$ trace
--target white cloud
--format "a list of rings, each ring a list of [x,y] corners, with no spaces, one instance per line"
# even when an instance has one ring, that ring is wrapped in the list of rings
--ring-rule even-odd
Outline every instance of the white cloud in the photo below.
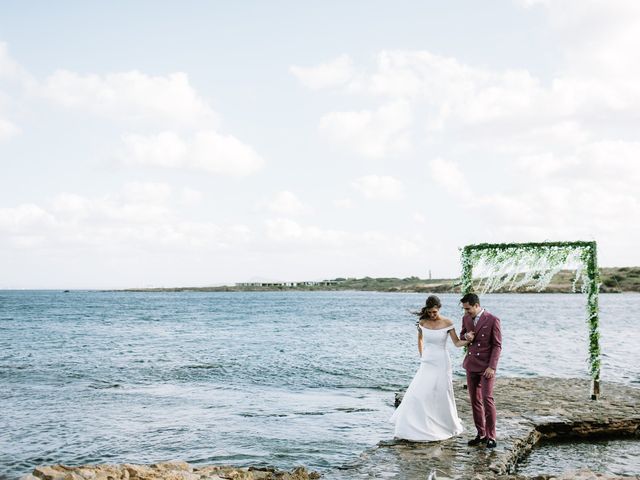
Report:
[[[197,205],[201,203],[204,197],[203,193],[201,191],[187,187],[183,187],[180,192],[180,201],[181,205],[189,207]]]
[[[87,197],[71,193],[60,193],[45,205],[26,204],[11,208],[0,208],[0,242],[8,247],[27,248],[42,248],[48,251],[67,251],[72,244],[75,248],[94,249],[102,255],[107,251],[117,256],[126,256],[136,251],[187,251],[195,247],[205,251],[234,248],[251,240],[253,234],[250,228],[240,223],[222,226],[206,221],[200,222],[183,220],[174,206],[185,196],[192,197],[195,191],[187,189],[176,194],[170,186],[160,183],[134,182],[124,186],[120,192],[100,197]]]
[[[550,152],[545,153],[520,156],[516,162],[517,167],[522,171],[529,172],[530,178],[538,180],[543,179],[559,171],[563,170],[566,166],[562,162],[558,160],[557,156]]]
[[[34,204],[24,204],[14,208],[0,208],[0,230],[10,234],[30,234],[37,233],[42,229],[49,229],[55,225],[55,217],[39,206]]]
[[[14,124],[8,120],[0,118],[0,142],[14,136],[20,133],[20,129]]]
[[[565,154],[552,152],[519,157],[514,161],[513,178],[510,184],[485,190],[471,184],[464,189],[465,195],[460,195],[455,188],[461,174],[453,162],[432,163],[440,172],[441,183],[460,202],[459,206],[479,220],[479,227],[473,234],[485,233],[493,237],[489,240],[504,241],[529,241],[585,239],[596,239],[610,250],[620,249],[626,238],[637,238],[640,234],[640,225],[631,219],[640,218],[640,163],[635,160],[640,157],[640,142],[598,141],[578,145],[574,151]],[[615,252],[609,252],[611,257],[616,256]]]
[[[262,167],[264,160],[249,146],[244,144],[233,136],[221,134],[214,131],[198,131],[191,137],[185,138],[174,132],[167,131],[156,135],[148,135],[128,134],[123,136],[125,150],[119,154],[125,164],[153,166],[169,168],[183,168],[203,171],[214,174],[242,176],[254,173]]]
[[[454,162],[445,160],[441,158],[437,158],[429,162],[429,173],[433,180],[451,194],[462,198],[466,198],[470,195],[469,190],[469,184],[464,174],[458,165]]]
[[[351,185],[360,192],[364,197],[369,199],[388,200],[394,201],[403,199],[405,195],[404,187],[401,181],[396,178],[389,176],[368,175],[356,179]]]
[[[244,144],[231,135],[217,133],[213,131],[202,131],[196,133],[193,143],[193,166],[213,173],[236,175],[247,175],[256,172],[262,167],[264,160],[249,146]]]
[[[0,42],[0,79],[4,79],[13,77],[19,72],[20,68],[18,64],[13,60],[9,54],[7,44],[4,42]]]
[[[69,193],[60,193],[54,197],[50,205],[51,214],[61,220],[76,223],[85,219],[88,218],[91,213],[93,202],[87,198],[80,195]]]
[[[306,86],[312,89],[319,89],[343,85],[353,78],[355,72],[350,57],[344,54],[329,62],[312,67],[304,67],[294,66],[290,67],[290,72],[295,76]]]
[[[617,191],[621,189],[627,189],[631,192],[639,192],[637,186],[640,182],[640,142],[632,142],[613,140],[604,140],[585,143],[577,146],[571,154],[550,154],[533,157],[523,157],[519,159],[518,165],[524,177],[532,176],[543,178],[547,181],[568,182],[587,182],[594,185],[599,184],[606,188]]]
[[[565,60],[552,80],[547,93],[549,97],[548,104],[555,105],[559,115],[579,115],[587,120],[605,117],[609,120],[621,121],[621,113],[635,119],[640,105],[640,51],[637,47],[640,42],[640,3],[623,0],[600,1],[596,0],[529,1],[524,6],[540,6],[547,13],[553,33]]]
[[[336,251],[348,257],[360,257],[370,255],[381,255],[396,257],[414,257],[420,254],[422,250],[416,241],[400,236],[392,235],[382,232],[369,231],[361,232],[349,232],[341,230],[327,229],[314,225],[304,225],[287,218],[280,218],[266,221],[267,238],[276,245],[285,246],[303,252],[329,250]]]
[[[334,112],[326,114],[321,118],[319,126],[321,133],[331,141],[337,144],[342,145],[364,156],[376,158],[395,153],[408,151],[410,147],[409,127],[412,119],[411,109],[408,103],[403,101],[399,101],[384,105],[376,110],[366,110],[355,112]]]
[[[387,97],[393,99],[409,99],[428,108],[428,128],[436,132],[451,124],[477,124],[499,120],[518,118],[522,114],[537,115],[548,106],[549,102],[539,80],[525,70],[511,69],[499,72],[464,64],[454,58],[437,55],[427,51],[382,51],[378,56],[377,70],[370,74],[364,83],[362,92]]]
[[[549,16],[551,26],[560,38],[562,47],[567,54],[567,63],[565,73],[589,73],[600,78],[605,77],[622,81],[626,78],[631,81],[640,71],[640,53],[637,48],[640,38],[640,3],[624,0],[599,1],[595,0],[564,0],[535,2],[542,6]]]
[[[415,212],[413,215],[413,221],[419,224],[425,224],[426,222],[426,217],[422,214],[418,212]]]
[[[147,135],[127,134],[122,137],[125,147],[125,152],[122,153],[122,158],[126,163],[175,168],[182,167],[188,156],[189,147],[185,141],[175,132],[166,131],[155,135]]]
[[[44,80],[41,89],[41,94],[53,102],[67,108],[84,111],[126,122],[159,124],[195,128],[212,127],[217,124],[217,116],[208,104],[191,86],[187,74],[179,72],[163,76],[152,76],[136,71],[103,75],[91,74],[82,75],[68,70],[59,70]]]
[[[551,79],[540,79],[524,69],[493,70],[463,63],[457,59],[434,54],[428,51],[391,50],[379,52],[375,67],[368,72],[364,71],[354,80],[340,87],[345,94],[380,97],[391,103],[410,102],[413,110],[420,115],[413,115],[425,123],[429,135],[446,134],[457,128],[491,126],[494,133],[505,129],[518,135],[533,128],[543,128],[548,125],[579,124],[605,118],[618,123],[622,114],[635,119],[640,105],[640,42],[640,4],[614,1],[610,12],[608,3],[570,1],[549,3],[550,16],[561,18],[555,22],[559,34],[569,38],[561,45],[568,61]],[[385,155],[385,135],[373,119],[374,111],[364,110],[360,112],[340,112],[326,114],[321,121],[321,126],[331,140],[344,144],[362,154],[370,156]],[[412,128],[413,119],[404,114],[399,131],[406,131]],[[383,138],[379,144],[374,142],[379,136]]]
[[[304,212],[306,209],[305,205],[301,202],[295,194],[289,191],[282,191],[277,193],[269,200],[261,204],[271,212],[280,215],[296,215]]]
[[[213,174],[246,175],[253,173],[261,167],[264,161],[252,148],[231,135],[217,131],[218,117],[209,104],[191,85],[187,73],[177,72],[162,76],[153,76],[137,71],[103,74],[81,74],[67,70],[58,70],[41,82],[36,81],[9,56],[6,44],[0,42],[0,79],[19,80],[28,90],[31,96],[37,99],[45,98],[62,107],[109,118],[129,128],[133,126],[147,128],[166,129],[155,135],[123,134],[124,152],[119,152],[126,163],[173,168],[182,168],[206,171]],[[0,141],[21,132],[19,128],[3,116],[4,95],[0,90]]]
[[[350,209],[354,207],[354,203],[352,199],[350,198],[340,198],[342,199],[337,199],[333,201],[333,205],[337,208],[342,209]]]
[[[142,203],[154,203],[163,204],[167,202],[173,194],[173,190],[171,186],[165,183],[151,182],[131,182],[125,185],[123,195],[125,202]]]
[[[385,255],[396,257],[406,257],[421,258],[423,251],[418,242],[406,237],[389,234],[385,232],[365,232],[357,236],[356,242],[361,246],[356,248],[363,248],[368,251],[375,252],[379,252]]]
[[[535,126],[517,131],[498,141],[496,137],[502,135],[487,135],[484,148],[509,155],[520,154],[535,154],[552,150],[560,152],[573,151],[577,145],[581,145],[590,140],[593,135],[575,120]]]
[[[10,56],[8,45],[4,42],[0,42],[0,81],[16,82],[23,87],[30,87],[34,81],[31,75],[16,61]]]
[[[8,139],[20,133],[21,129],[12,121],[9,119],[11,106],[20,102],[23,94],[21,90],[29,86],[31,82],[31,78],[23,68],[10,56],[7,44],[0,41],[0,85],[8,89],[7,91],[0,90],[0,142]]]
[[[498,72],[463,64],[454,58],[437,55],[427,51],[397,51],[383,51],[378,54],[376,70],[371,73],[360,75],[357,81],[345,86],[345,92],[379,96],[388,98],[395,102],[402,100],[413,103],[419,102],[433,109],[431,124],[433,128],[440,127],[446,121],[477,123],[502,118],[511,118],[524,111],[528,111],[542,103],[546,104],[545,93],[538,80],[525,70],[508,70]]]
[[[278,243],[288,243],[292,242],[325,248],[327,247],[338,248],[344,245],[348,240],[349,234],[345,232],[328,229],[323,229],[317,226],[306,226],[287,218],[279,218],[277,219],[266,220],[265,224],[268,238]]]

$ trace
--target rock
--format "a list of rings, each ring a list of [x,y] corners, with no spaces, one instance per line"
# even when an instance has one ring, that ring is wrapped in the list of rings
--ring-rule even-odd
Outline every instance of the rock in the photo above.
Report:
[[[64,476],[64,480],[86,480],[85,477],[75,472],[69,472]]]
[[[150,474],[150,467],[148,466],[141,465],[125,464],[124,467],[128,475],[131,480],[148,478]]]
[[[579,469],[581,470],[568,471],[557,477],[550,477],[550,479],[557,480],[599,480],[619,478],[611,476],[598,474],[588,469]]]
[[[468,433],[445,441],[414,444],[409,450],[400,442],[383,442],[354,468],[365,476],[370,472],[378,472],[381,478],[385,472],[391,471],[404,478],[421,478],[420,473],[436,467],[438,475],[459,479],[476,479],[524,480],[528,477],[515,474],[517,463],[526,457],[541,440],[560,440],[600,438],[638,438],[640,429],[640,389],[618,384],[604,383],[599,400],[590,400],[590,381],[586,379],[536,378],[498,378],[494,392],[498,416],[498,448],[489,453],[483,450],[469,449],[465,443],[474,432],[473,423],[467,390],[463,390],[463,380],[454,380],[454,388],[459,415]],[[580,480],[596,474],[598,479],[611,479],[615,477],[580,471]],[[527,480],[548,480],[552,476],[540,475]],[[441,455],[433,455],[435,445],[440,445]],[[395,395],[395,404],[403,397],[401,392]],[[575,476],[577,472],[570,472],[567,477]]]
[[[125,464],[121,465],[101,465],[74,467],[70,467],[59,465],[37,467],[31,475],[24,476],[22,480],[308,480],[321,478],[317,472],[309,472],[305,467],[298,467],[290,471],[283,471],[272,468],[246,468],[226,466],[209,466],[195,468],[186,462],[175,460],[149,465]]]
[[[42,480],[64,480],[67,473],[63,466],[40,466],[35,468],[33,472],[34,476]]]
[[[173,460],[171,461],[154,464],[151,465],[151,468],[154,468],[158,470],[165,470],[163,471],[172,470],[180,470],[188,472],[192,472],[193,468],[186,462],[178,460]]]

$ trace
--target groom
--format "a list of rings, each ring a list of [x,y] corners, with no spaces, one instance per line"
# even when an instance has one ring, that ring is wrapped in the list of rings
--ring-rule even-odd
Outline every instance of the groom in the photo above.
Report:
[[[468,391],[470,398],[475,426],[477,430],[477,436],[467,443],[471,446],[486,444],[486,448],[496,448],[496,412],[493,394],[494,380],[501,349],[502,336],[501,335],[500,320],[481,307],[479,297],[472,292],[463,296],[460,301],[465,312],[462,320],[461,337],[470,341],[463,365],[466,371]]]

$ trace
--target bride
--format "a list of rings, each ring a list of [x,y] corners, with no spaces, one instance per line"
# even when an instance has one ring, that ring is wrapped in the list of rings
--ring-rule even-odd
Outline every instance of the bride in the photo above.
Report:
[[[434,441],[443,440],[459,434],[464,430],[457,413],[452,383],[452,366],[446,346],[447,337],[451,337],[455,346],[460,347],[468,345],[469,341],[459,339],[454,329],[452,321],[440,315],[441,302],[437,296],[429,296],[420,312],[414,312],[419,316],[418,331],[418,349],[422,360],[418,370],[406,391],[401,403],[389,420],[395,423],[395,438],[413,441]]]

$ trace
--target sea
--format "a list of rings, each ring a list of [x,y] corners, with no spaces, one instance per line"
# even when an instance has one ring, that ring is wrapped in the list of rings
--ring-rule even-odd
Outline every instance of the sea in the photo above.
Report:
[[[419,365],[414,311],[424,305],[425,294],[364,292],[130,292],[96,291],[0,291],[0,479],[16,479],[42,464],[149,463],[179,459],[197,465],[209,464],[270,466],[285,470],[301,465],[320,472],[327,478],[358,478],[349,470],[368,449],[393,437],[392,425],[387,421],[393,411],[394,393],[406,387]],[[490,294],[482,296],[482,305],[502,320],[503,348],[498,374],[502,376],[534,377],[539,376],[588,378],[588,336],[585,295],[579,294]],[[640,360],[638,345],[640,294],[604,294],[600,296],[600,322],[603,382],[614,381],[640,388]],[[459,326],[462,312],[456,294],[441,294],[442,314]],[[462,351],[450,345],[455,377],[463,378]],[[578,454],[581,467],[585,456]]]

